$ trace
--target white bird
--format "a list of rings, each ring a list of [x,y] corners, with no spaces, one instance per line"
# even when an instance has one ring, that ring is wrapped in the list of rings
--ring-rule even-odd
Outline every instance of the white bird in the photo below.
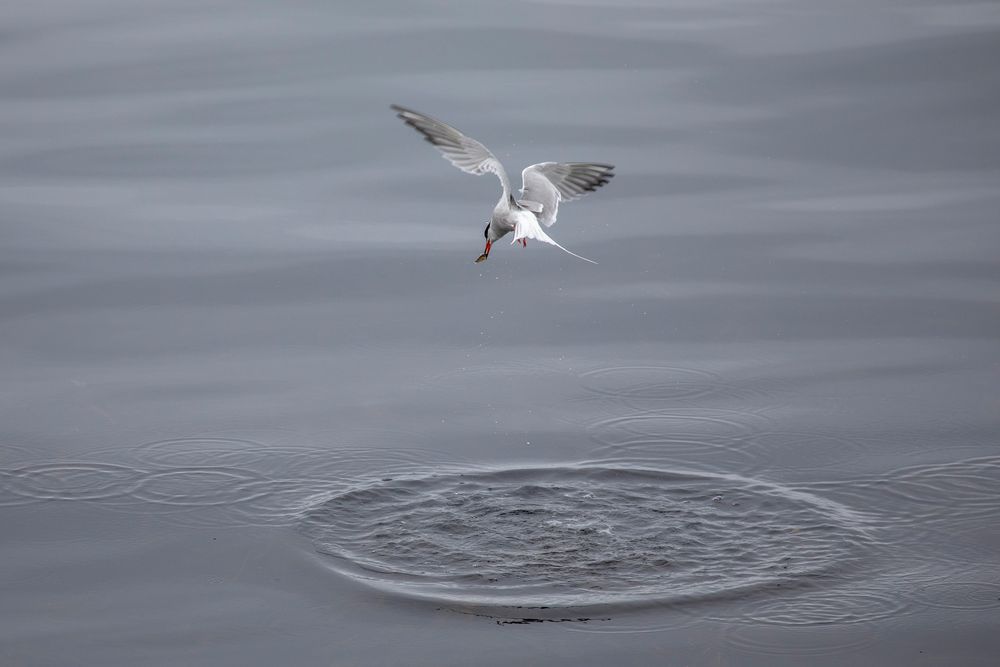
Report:
[[[428,116],[397,105],[390,106],[404,122],[418,131],[454,165],[465,172],[478,175],[490,172],[498,176],[502,186],[502,194],[484,231],[486,242],[485,251],[475,260],[477,264],[487,259],[493,242],[514,231],[513,243],[519,243],[525,248],[529,239],[535,239],[555,246],[576,257],[592,263],[597,263],[567,250],[547,235],[541,225],[548,227],[555,223],[560,203],[578,198],[609,182],[613,175],[613,165],[594,163],[570,163],[544,162],[526,167],[522,172],[521,199],[514,200],[508,177],[501,163],[484,145],[446,124]]]

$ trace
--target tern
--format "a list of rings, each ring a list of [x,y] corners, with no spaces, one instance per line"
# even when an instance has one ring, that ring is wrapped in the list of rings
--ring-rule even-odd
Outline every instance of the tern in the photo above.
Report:
[[[560,203],[578,198],[608,183],[613,176],[614,165],[598,163],[574,162],[565,163],[545,162],[528,166],[522,172],[521,200],[514,198],[506,171],[498,159],[481,143],[465,135],[455,128],[426,115],[398,105],[390,105],[399,118],[419,132],[454,165],[466,173],[480,175],[489,172],[495,174],[501,182],[502,194],[484,231],[486,241],[485,250],[474,262],[478,263],[487,260],[493,243],[510,232],[514,233],[512,244],[519,243],[525,248],[529,239],[545,242],[588,262],[597,263],[569,251],[549,237],[541,226],[549,227],[555,223]]]

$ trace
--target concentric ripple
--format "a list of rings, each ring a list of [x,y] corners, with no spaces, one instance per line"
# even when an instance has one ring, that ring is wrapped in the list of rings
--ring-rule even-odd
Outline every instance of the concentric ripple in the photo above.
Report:
[[[921,604],[945,608],[974,611],[992,609],[1000,607],[1000,585],[992,581],[980,582],[961,581],[955,582],[948,581],[928,584],[918,589],[912,593],[911,597]]]
[[[741,610],[745,615],[740,621],[745,623],[793,626],[840,625],[855,623],[865,623],[877,619],[899,615],[904,608],[903,601],[886,591],[878,590],[841,590],[835,589],[812,591],[803,595],[786,596],[757,601],[743,606]]]
[[[757,413],[738,410],[706,409],[686,409],[681,411],[641,413],[618,418],[604,420],[592,425],[593,437],[602,444],[613,445],[644,440],[668,438],[676,441],[697,443],[701,446],[729,446],[747,439],[759,432],[767,422],[767,418]]]
[[[752,435],[748,440],[747,449],[753,452],[759,460],[766,460],[770,468],[798,470],[823,470],[845,466],[869,455],[871,442],[860,439],[846,437],[832,433],[797,431],[768,431]]]
[[[145,477],[133,496],[147,502],[178,506],[202,507],[214,505],[229,505],[265,496],[269,493],[270,481],[248,472],[236,469],[216,468],[181,468],[173,470],[158,471]]]
[[[828,497],[840,499],[854,507],[869,508],[897,526],[918,525],[923,529],[935,521],[966,521],[971,519],[1000,516],[1000,498],[997,493],[1000,483],[1000,457],[988,456],[907,467],[885,474],[839,482],[814,483],[800,488],[814,490]]]
[[[8,472],[9,480],[4,486],[11,494],[34,500],[94,500],[112,498],[130,493],[139,483],[141,478],[137,470],[125,466],[87,462],[59,462],[27,466]]]
[[[669,400],[699,398],[726,389],[719,375],[706,370],[692,368],[642,365],[640,366],[622,366],[603,368],[586,372],[581,375],[581,382],[585,389],[598,394],[617,398],[665,401]]]
[[[749,625],[735,624],[728,626],[725,632],[725,642],[741,653],[746,653],[757,656],[763,655],[786,656],[826,656],[859,652],[878,641],[879,633],[872,624],[855,623],[846,625],[799,625],[779,627],[772,625]]]
[[[672,366],[648,365],[643,364],[600,368],[579,374],[580,382],[584,389],[595,395],[613,399],[624,405],[640,410],[657,408],[680,401],[716,399],[733,399],[744,403],[758,399],[765,399],[769,404],[773,402],[773,393],[758,380],[740,382],[703,368]]]
[[[16,462],[23,461],[28,461],[36,456],[28,448],[3,442],[0,442],[0,464],[5,465],[10,465]]]
[[[670,461],[690,465],[709,463],[724,469],[737,467],[743,471],[761,467],[763,459],[758,452],[746,447],[754,435],[768,428],[769,418],[755,412],[724,409],[686,409],[671,412],[657,411],[601,420],[590,426],[591,438],[601,446],[592,451],[595,459],[644,459],[652,461]]]
[[[679,602],[723,597],[789,581],[830,573],[851,564],[866,543],[865,531],[847,508],[808,494],[738,476],[600,466],[568,466],[480,471],[413,477],[364,485],[331,497],[307,512],[301,527],[336,570],[374,586],[417,597],[482,606],[582,607]]]

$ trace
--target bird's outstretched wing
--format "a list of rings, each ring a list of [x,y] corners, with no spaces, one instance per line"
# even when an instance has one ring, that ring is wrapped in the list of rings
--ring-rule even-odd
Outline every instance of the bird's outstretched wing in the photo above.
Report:
[[[551,226],[556,220],[559,203],[578,198],[608,183],[613,176],[613,165],[594,163],[567,163],[545,162],[527,167],[522,172],[522,198],[525,203],[521,206],[534,210],[531,204],[541,205],[541,212],[536,212],[540,221],[547,226]]]
[[[552,245],[575,257],[591,263],[596,264],[594,261],[576,254],[568,250],[553,240],[542,228],[537,221],[536,216],[526,214],[518,217],[516,222],[512,244],[524,239],[531,239],[541,241]]]
[[[501,163],[483,144],[463,134],[457,129],[424,114],[396,105],[390,106],[404,122],[418,131],[454,165],[465,172],[478,175],[488,172],[496,174],[500,179],[505,197],[510,195],[510,187],[508,177]]]

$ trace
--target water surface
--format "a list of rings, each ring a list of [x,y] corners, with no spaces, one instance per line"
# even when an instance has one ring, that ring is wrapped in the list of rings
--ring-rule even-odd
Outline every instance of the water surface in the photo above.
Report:
[[[1000,16],[994,3],[753,1],[434,3],[345,4],[56,0],[3,7],[0,37],[0,411],[0,654],[8,664],[412,664],[640,664],[994,664],[1000,618],[999,382]],[[541,160],[613,162],[618,175],[605,189],[564,207],[552,236],[600,265],[591,266],[551,248],[498,246],[487,263],[474,265],[498,183],[461,174],[391,115],[391,102],[439,116],[489,145],[512,173]]]

